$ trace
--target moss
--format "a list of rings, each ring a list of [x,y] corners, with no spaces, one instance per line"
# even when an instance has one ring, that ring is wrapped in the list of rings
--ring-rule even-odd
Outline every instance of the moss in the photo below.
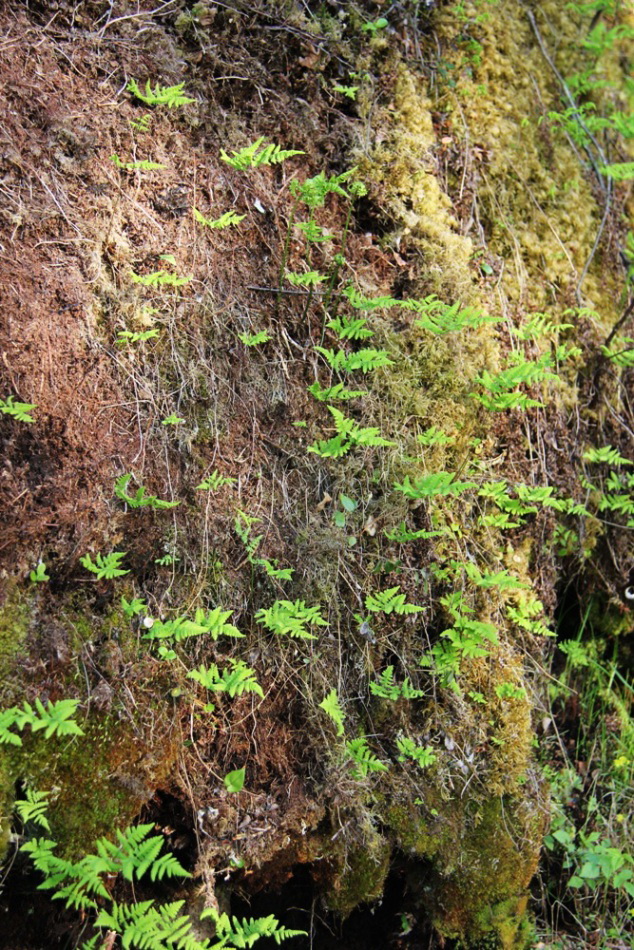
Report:
[[[490,946],[506,950],[518,950],[526,945],[529,926],[526,918],[527,888],[536,868],[545,824],[545,816],[537,793],[536,801],[492,798],[480,805],[469,822],[454,804],[453,842],[447,841],[439,853],[432,875],[432,882],[423,893],[424,902],[439,932],[445,936],[460,940],[470,948]]]
[[[389,842],[375,832],[363,846],[350,849],[345,855],[337,858],[340,863],[341,870],[337,872],[331,885],[324,895],[326,902],[330,909],[344,917],[350,914],[359,904],[375,901],[381,897],[389,869],[391,850]]]
[[[9,590],[0,611],[0,688],[2,697],[1,708],[5,708],[17,702],[15,677],[16,664],[29,629],[30,620],[33,615],[36,591],[25,593],[16,583]],[[13,805],[15,784],[10,766],[10,750],[8,746],[0,745],[0,862],[2,861],[9,840],[11,828],[10,823]]]

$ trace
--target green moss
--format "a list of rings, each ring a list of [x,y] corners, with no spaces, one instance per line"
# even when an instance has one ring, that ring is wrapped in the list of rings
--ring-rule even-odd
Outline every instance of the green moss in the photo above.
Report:
[[[16,583],[9,590],[4,603],[0,610],[0,709],[13,705],[19,700],[15,673],[17,660],[21,653],[21,649],[27,635],[31,618],[33,614],[36,591],[22,591]],[[14,778],[10,767],[9,746],[0,745],[0,861],[2,861],[9,839],[11,828],[10,824],[14,798]]]
[[[375,834],[362,846],[348,851],[343,858],[338,859],[341,863],[341,870],[337,873],[331,886],[324,896],[327,904],[331,909],[344,917],[348,915],[360,904],[377,900],[382,896],[384,885],[389,869],[391,850],[389,843],[380,835]]]

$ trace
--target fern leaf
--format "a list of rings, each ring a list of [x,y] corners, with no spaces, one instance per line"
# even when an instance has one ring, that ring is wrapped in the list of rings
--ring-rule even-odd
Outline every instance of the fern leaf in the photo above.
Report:
[[[337,690],[333,688],[319,705],[330,717],[336,725],[337,731],[337,735],[340,736],[344,734],[344,713],[340,705]]]

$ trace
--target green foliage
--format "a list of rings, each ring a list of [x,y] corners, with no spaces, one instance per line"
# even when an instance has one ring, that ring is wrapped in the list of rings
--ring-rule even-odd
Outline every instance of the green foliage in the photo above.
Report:
[[[230,157],[223,149],[220,154],[221,159],[236,169],[241,170],[280,163],[293,156],[304,154],[301,150],[283,150],[279,145],[271,144],[265,144],[265,137],[260,137],[252,144],[238,151],[234,151]]]
[[[394,587],[381,592],[377,592],[366,597],[365,603],[366,609],[372,612],[381,612],[388,614],[395,613],[401,615],[416,613],[423,611],[422,607],[405,602],[405,594],[399,593],[400,589],[398,585]]]
[[[98,552],[95,562],[93,562],[89,553],[79,558],[80,563],[88,570],[92,573],[96,574],[98,580],[105,579],[111,579],[128,574],[130,571],[120,567],[121,559],[126,556],[126,552],[116,552],[116,551],[104,556]]]
[[[164,169],[166,166],[160,163],[144,160],[129,162],[123,162],[116,153],[111,156],[111,161],[120,169],[129,171],[136,170],[141,170],[146,171]]]
[[[162,425],[169,425],[173,426],[183,424],[186,420],[183,418],[178,416],[174,413],[169,415],[169,416],[162,420]],[[171,503],[172,507],[179,503]]]
[[[140,87],[135,79],[131,79],[126,86],[126,90],[130,92],[137,98],[149,106],[164,105],[169,108],[173,108],[194,102],[195,100],[187,97],[183,94],[184,86],[184,82],[173,86],[162,86],[157,82],[153,90],[149,78],[143,91]]]
[[[398,527],[390,530],[385,530],[384,534],[387,539],[399,543],[406,543],[415,540],[423,540],[442,535],[444,532],[440,530],[424,530],[424,529],[413,531],[407,529],[403,521]]]
[[[409,699],[421,698],[425,695],[424,691],[416,689],[411,685],[409,678],[406,678],[400,685],[394,681],[394,666],[388,666],[379,676],[376,681],[370,683],[370,692],[375,695],[381,698],[396,701],[402,698]]]
[[[357,340],[369,338],[375,334],[365,326],[367,322],[366,318],[360,318],[344,316],[338,316],[327,321],[326,326],[335,331],[341,340]]]
[[[124,345],[133,344],[139,342],[144,342],[150,339],[158,338],[159,334],[159,330],[155,328],[146,331],[138,332],[134,332],[126,330],[119,331],[116,341],[115,341],[117,345]]]
[[[335,84],[333,87],[333,91],[344,95],[354,101],[356,98],[357,93],[360,87],[358,86]]]
[[[436,759],[436,755],[431,746],[423,747],[419,746],[409,737],[404,736],[396,739],[396,744],[399,751],[398,762],[404,762],[411,760],[417,764],[419,768],[424,769],[433,764]]]
[[[15,401],[13,396],[10,395],[5,399],[0,398],[0,413],[9,415],[21,422],[31,423],[35,422],[34,418],[29,414],[31,410],[37,407],[37,404],[29,404]]]
[[[526,699],[526,691],[522,688],[510,682],[504,682],[496,685],[495,688],[495,692],[498,698],[503,699],[511,699],[513,700]]]
[[[354,174],[357,169],[352,169],[337,176],[328,177],[322,172],[310,179],[306,179],[303,183],[293,180],[290,185],[291,192],[298,200],[307,205],[309,209],[313,210],[324,205],[327,195],[333,193],[345,198],[349,197],[343,186]]]
[[[288,635],[294,638],[309,639],[317,639],[306,627],[310,626],[327,626],[327,622],[321,617],[320,607],[308,607],[303,600],[297,600],[293,602],[286,600],[281,600],[275,602],[270,608],[258,610],[255,620],[262,624],[273,633],[282,636]]]
[[[161,500],[156,496],[148,494],[146,488],[142,485],[138,487],[136,492],[133,496],[128,493],[128,486],[133,476],[130,472],[117,478],[115,485],[114,492],[117,497],[131,508],[135,509],[147,507],[157,510],[163,510],[176,508],[181,502],[172,502]]]
[[[342,350],[334,351],[317,345],[316,351],[322,354],[333,370],[337,372],[351,372],[359,370],[365,374],[384,366],[394,365],[386,351],[366,348],[347,354]]]
[[[22,737],[11,731],[14,726],[22,732],[28,724],[34,733],[44,729],[44,737],[48,739],[55,735],[64,736],[83,735],[83,732],[72,718],[76,712],[80,701],[68,699],[53,702],[49,700],[45,706],[40,699],[36,698],[33,706],[26,701],[20,706],[11,707],[0,712],[0,744],[22,745]]]
[[[208,950],[218,950],[225,947],[229,950],[234,946],[238,950],[252,947],[255,942],[263,937],[273,938],[278,946],[284,941],[295,936],[307,936],[306,932],[287,929],[280,926],[278,921],[273,915],[263,918],[238,921],[236,917],[230,918],[225,914],[221,914],[212,908],[206,908],[201,915],[201,919],[211,918],[215,925],[216,937],[220,938],[220,942],[208,948]]]
[[[325,711],[335,724],[338,736],[344,735],[344,721],[345,715],[339,701],[337,690],[333,688],[319,705],[320,708]]]
[[[25,799],[15,801],[14,806],[24,826],[31,822],[43,828],[50,833],[50,825],[46,813],[50,793],[46,792],[40,792],[27,787]]]
[[[442,336],[448,333],[460,332],[466,329],[476,329],[481,326],[494,323],[501,319],[484,314],[476,308],[470,307],[462,308],[459,302],[449,305],[439,300],[434,294],[420,301],[410,300],[400,302],[400,306],[409,310],[413,310],[422,315],[415,321],[415,325],[433,334]]]
[[[146,286],[154,287],[163,286],[172,286],[177,287],[186,284],[193,279],[190,277],[178,277],[177,275],[171,274],[163,270],[160,270],[146,275],[139,275],[132,271],[130,275],[133,282]]]
[[[243,788],[245,780],[245,767],[231,771],[224,776],[224,783],[227,791],[233,794],[239,793]]]
[[[323,275],[316,271],[313,270],[302,273],[298,273],[286,272],[286,278],[292,286],[299,287],[309,287],[313,288],[327,279],[326,275]]]
[[[604,463],[617,466],[623,465],[628,466],[633,465],[632,461],[620,455],[617,450],[608,445],[597,449],[589,449],[583,453],[583,459],[592,463]]]
[[[388,19],[381,17],[374,21],[368,21],[361,26],[361,31],[367,33],[373,37],[381,30],[385,29],[388,25]]]
[[[134,598],[129,603],[125,597],[126,596],[122,596],[120,601],[122,609],[127,617],[131,619],[141,613],[147,610],[147,605],[144,600],[138,598]]]
[[[535,407],[543,407],[543,403],[528,397],[526,394],[516,391],[519,385],[535,385],[548,381],[559,380],[557,374],[549,371],[552,361],[550,354],[546,354],[536,361],[519,359],[495,376],[485,369],[474,381],[487,391],[483,394],[474,392],[469,394],[489,410],[500,411],[517,408],[524,409]]]
[[[457,482],[455,473],[441,471],[420,476],[412,483],[407,474],[402,483],[395,483],[394,488],[409,498],[416,499],[431,497],[438,495],[444,496],[460,494],[469,489],[477,487],[475,482]]]
[[[47,568],[44,562],[40,560],[35,569],[30,572],[29,577],[30,580],[35,583],[41,583],[49,581],[50,577],[46,572]]]
[[[307,451],[317,454],[323,457],[339,457],[345,454],[354,446],[387,446],[394,445],[392,441],[384,440],[379,434],[379,429],[375,427],[360,427],[353,418],[347,417],[334,406],[327,406],[333,417],[338,435],[329,440],[320,441],[308,447]]]
[[[376,772],[384,772],[388,771],[388,766],[381,762],[368,746],[366,737],[361,737],[346,742],[346,751],[352,760],[353,763],[351,769],[353,777],[358,780],[366,778],[369,773]]]
[[[448,435],[434,425],[417,436],[417,440],[424,446],[443,445],[452,444],[455,442],[455,438]]]
[[[612,362],[616,365],[624,368],[628,368],[634,366],[634,338],[626,337],[617,337],[614,341],[612,347],[601,346],[601,352]]]
[[[208,635],[215,641],[221,636],[229,636],[235,638],[241,638],[245,636],[232,624],[227,622],[233,611],[217,607],[206,612],[201,607],[195,611],[195,619],[192,621],[183,616],[179,616],[169,621],[154,620],[151,626],[143,636],[144,639],[155,640],[173,639],[177,643],[195,636]]]
[[[255,692],[264,699],[264,693],[256,678],[255,671],[247,666],[242,660],[229,659],[230,666],[226,668],[220,673],[218,666],[214,663],[208,668],[201,665],[198,670],[194,670],[188,673],[188,677],[196,681],[209,690],[220,692],[226,692],[231,698],[241,695],[245,692]]]
[[[226,485],[234,484],[237,480],[232,477],[222,475],[215,469],[210,475],[205,478],[196,486],[196,490],[215,491]]]
[[[193,215],[196,221],[211,229],[216,229],[221,230],[238,224],[247,216],[238,214],[234,210],[230,210],[224,213],[217,219],[209,219],[205,217],[195,208],[193,208]]]
[[[238,337],[243,344],[249,347],[253,347],[270,341],[271,337],[267,331],[260,331],[253,334],[245,333],[238,333]]]
[[[357,398],[366,395],[366,391],[354,390],[346,389],[343,383],[338,383],[333,386],[323,389],[317,380],[315,383],[308,387],[308,391],[321,402],[332,401],[345,401]]]

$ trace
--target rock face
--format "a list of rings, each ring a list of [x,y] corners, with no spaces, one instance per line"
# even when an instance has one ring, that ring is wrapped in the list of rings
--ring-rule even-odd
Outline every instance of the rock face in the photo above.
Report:
[[[341,920],[382,899],[410,925],[387,925],[368,946],[447,946],[517,950],[530,944],[529,890],[549,821],[548,795],[535,748],[562,557],[600,593],[611,623],[631,630],[630,612],[617,602],[618,564],[629,570],[624,531],[606,536],[600,501],[580,481],[579,458],[587,445],[622,445],[625,430],[612,419],[629,367],[602,364],[601,347],[621,315],[617,220],[632,199],[605,184],[547,112],[561,111],[559,72],[574,69],[579,29],[573,13],[560,4],[402,4],[383,22],[381,4],[225,3],[208,1],[131,13],[124,2],[10,6],[1,15],[0,75],[6,100],[1,159],[4,190],[0,362],[3,527],[0,623],[0,845],[9,854],[13,801],[28,788],[49,792],[50,836],[71,862],[137,819],[153,823],[195,878],[181,893],[194,909],[289,892]],[[17,708],[73,699],[82,737],[20,723]],[[42,935],[15,913],[8,928],[15,946],[40,947]],[[71,909],[50,923],[50,941],[85,932]],[[244,768],[244,786],[236,789],[227,776]],[[617,81],[618,49],[605,67]],[[48,578],[28,578],[41,560]]]

